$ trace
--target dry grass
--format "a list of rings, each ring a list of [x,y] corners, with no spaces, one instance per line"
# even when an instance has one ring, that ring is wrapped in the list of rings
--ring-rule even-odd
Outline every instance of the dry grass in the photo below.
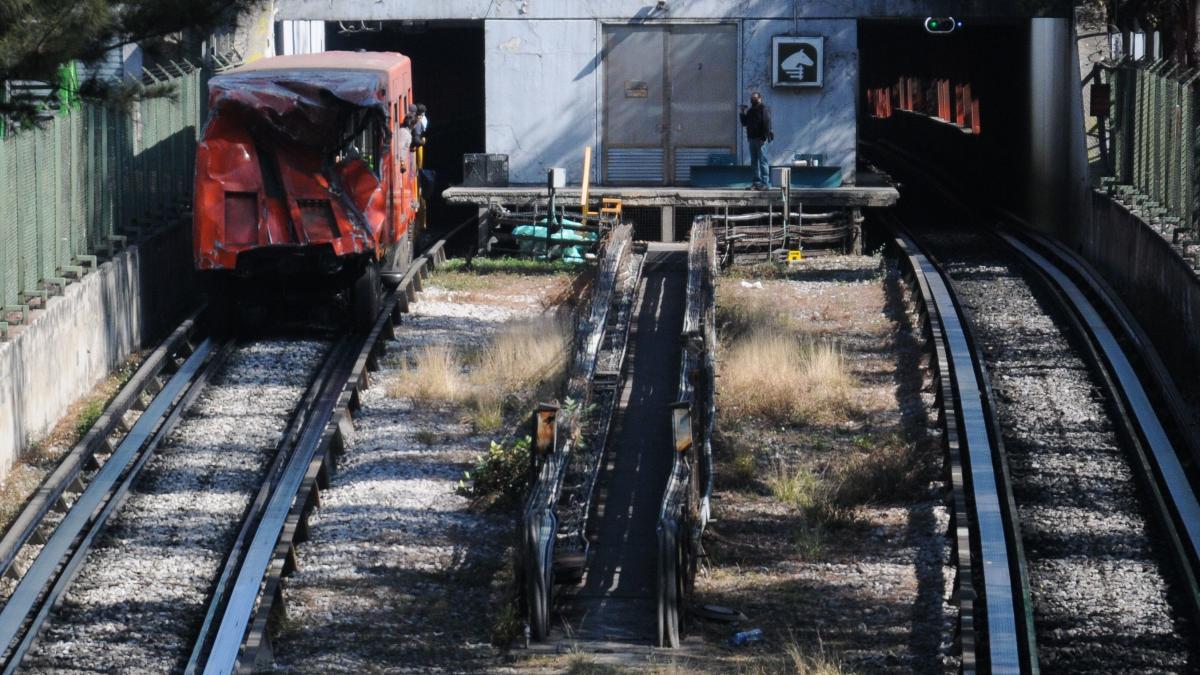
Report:
[[[836,344],[799,338],[769,326],[753,330],[731,344],[723,357],[719,390],[723,404],[735,413],[762,417],[780,424],[794,423],[835,424],[844,420],[853,412],[851,397],[854,381],[841,350]]]
[[[839,659],[827,652],[822,645],[815,653],[806,653],[793,638],[785,648],[785,671],[799,675],[842,675],[849,672],[843,665]]]
[[[775,297],[758,289],[748,289],[732,283],[725,283],[718,286],[717,315],[718,332],[725,341],[736,341],[765,328],[773,328],[783,331],[791,332],[794,328],[791,318],[781,311]]]
[[[538,320],[516,322],[507,326],[485,347],[474,354],[471,360],[469,379],[476,389],[497,390],[512,392],[552,388],[561,382],[565,372],[570,339],[569,325],[558,317]]]
[[[848,503],[843,497],[844,476],[840,470],[833,470],[823,475],[818,475],[805,466],[790,466],[782,460],[777,460],[767,482],[773,497],[797,509],[802,516],[802,526],[808,530],[796,534],[801,539],[811,539],[813,534],[819,535],[823,530],[844,527],[855,523],[855,517],[852,503]]]
[[[848,459],[839,469],[838,501],[845,505],[910,501],[928,485],[935,469],[929,458],[937,456],[936,449],[932,452],[908,441],[900,435],[894,434],[879,440],[868,437],[860,437],[855,443],[863,452]]]
[[[525,411],[537,397],[553,395],[561,385],[565,375],[570,344],[570,327],[564,320],[554,317],[515,322],[506,326],[482,347],[468,354],[444,345],[427,345],[420,348],[409,362],[404,362],[388,385],[388,395],[429,402],[440,402],[464,408],[466,416],[477,432],[496,431],[504,426],[506,412]]]
[[[388,394],[394,397],[405,397],[424,402],[433,401],[460,403],[467,392],[467,385],[461,362],[461,357],[456,350],[446,345],[432,344],[419,347],[412,359],[401,363],[397,373],[388,386]]]

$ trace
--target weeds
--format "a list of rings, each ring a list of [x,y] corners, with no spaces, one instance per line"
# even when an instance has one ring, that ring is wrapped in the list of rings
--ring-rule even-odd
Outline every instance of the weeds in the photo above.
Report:
[[[738,413],[758,416],[779,424],[811,423],[834,424],[845,420],[852,411],[851,396],[853,381],[840,348],[835,344],[800,339],[773,328],[759,328],[730,345],[723,359],[719,393],[723,401]]]
[[[414,438],[417,442],[427,446],[432,446],[437,442],[438,438],[436,434],[429,430],[423,429],[418,431],[414,434]]]
[[[817,559],[823,554],[827,532],[825,528],[817,524],[806,522],[801,523],[793,533],[793,542],[801,557],[810,560]]]
[[[488,392],[484,396],[473,399],[468,410],[466,417],[475,433],[490,433],[500,430],[504,425],[504,414],[503,399]]]
[[[517,607],[517,602],[515,598],[505,598],[489,630],[491,643],[499,648],[507,648],[523,633],[524,621]]]
[[[784,671],[799,675],[841,675],[847,672],[840,660],[826,650],[823,644],[818,643],[818,650],[814,653],[806,653],[793,635],[784,649]]]
[[[517,496],[524,490],[529,478],[530,454],[531,438],[527,436],[522,439],[513,440],[503,443],[491,442],[488,451],[477,458],[475,466],[471,471],[465,472],[456,489],[460,495],[478,499],[490,496]]]
[[[457,258],[448,260],[434,271],[432,279],[437,285],[450,291],[479,291],[495,288],[506,283],[504,275],[533,276],[565,276],[578,272],[578,266],[565,263],[560,260],[548,261],[512,257],[494,258],[479,257],[472,260],[469,269],[465,259]]]
[[[868,437],[855,438],[855,445],[866,452],[850,459],[841,467],[838,494],[838,501],[847,505],[909,500],[929,483],[930,467],[914,444],[907,442],[901,435],[895,434],[873,444]]]
[[[453,403],[460,403],[466,391],[466,384],[459,357],[455,350],[446,345],[433,344],[420,347],[411,362],[402,362],[397,374],[388,385],[388,394],[394,397],[407,397],[419,401],[439,401]]]
[[[484,347],[469,357],[469,380],[473,387],[475,400],[485,400],[490,397],[504,398],[509,395],[523,393],[535,398],[541,395],[553,395],[565,377],[570,339],[569,325],[559,317],[540,320],[516,322],[507,326]]]
[[[77,440],[83,437],[99,419],[103,413],[105,406],[105,401],[96,399],[89,401],[80,411],[74,427],[75,435],[75,439]]]
[[[475,275],[500,274],[532,275],[541,274],[566,274],[578,271],[578,265],[558,260],[549,261],[517,257],[476,257],[471,260],[469,269],[465,258],[453,258],[446,261],[437,268],[436,274],[468,271]]]
[[[811,471],[805,467],[790,467],[782,460],[776,460],[772,474],[768,480],[768,485],[772,494],[776,499],[801,510],[809,509],[817,500],[828,497],[824,493],[828,491],[823,482]]]
[[[466,419],[477,433],[487,433],[503,428],[506,413],[529,408],[538,397],[552,397],[560,388],[565,377],[570,343],[570,331],[567,322],[557,318],[513,323],[507,326],[483,346],[466,354],[445,345],[427,345],[420,348],[411,362],[402,362],[399,371],[389,384],[388,394],[395,397],[407,397],[419,401],[436,401],[462,407]]]

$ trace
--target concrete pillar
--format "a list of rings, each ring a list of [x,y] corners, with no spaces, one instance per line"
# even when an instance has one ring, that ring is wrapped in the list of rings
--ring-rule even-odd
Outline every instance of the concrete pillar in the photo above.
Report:
[[[675,242],[675,220],[674,222],[675,207],[673,206],[661,206],[661,241],[666,242]]]
[[[1062,237],[1069,236],[1074,219],[1084,212],[1080,197],[1085,194],[1087,177],[1082,114],[1082,96],[1079,83],[1078,56],[1074,39],[1074,30],[1070,20],[1059,18],[1035,18],[1030,20],[1029,63],[1030,113],[1029,158],[1029,213],[1031,224],[1046,233]]]

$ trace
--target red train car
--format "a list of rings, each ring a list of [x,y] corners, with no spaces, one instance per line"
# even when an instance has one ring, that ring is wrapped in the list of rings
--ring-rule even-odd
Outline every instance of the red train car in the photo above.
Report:
[[[329,52],[263,59],[211,79],[209,86],[209,116],[197,152],[193,226],[195,267],[206,281],[214,314],[223,315],[229,307],[281,291],[325,291],[345,306],[359,326],[371,323],[377,311],[385,279],[399,281],[412,260],[414,230],[419,204],[417,170],[412,149],[412,88],[410,59],[398,53]]]

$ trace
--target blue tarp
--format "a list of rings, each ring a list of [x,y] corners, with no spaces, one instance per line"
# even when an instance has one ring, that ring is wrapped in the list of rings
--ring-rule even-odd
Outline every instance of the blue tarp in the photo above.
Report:
[[[543,218],[535,223],[517,226],[513,230],[513,236],[520,242],[520,253],[546,259],[562,258],[566,262],[579,263],[583,262],[585,253],[592,248],[597,239],[597,233],[591,231],[574,229],[583,226],[579,222],[563,219],[556,223],[560,228],[547,237],[548,225],[547,219]],[[546,243],[550,244],[548,252]]]

